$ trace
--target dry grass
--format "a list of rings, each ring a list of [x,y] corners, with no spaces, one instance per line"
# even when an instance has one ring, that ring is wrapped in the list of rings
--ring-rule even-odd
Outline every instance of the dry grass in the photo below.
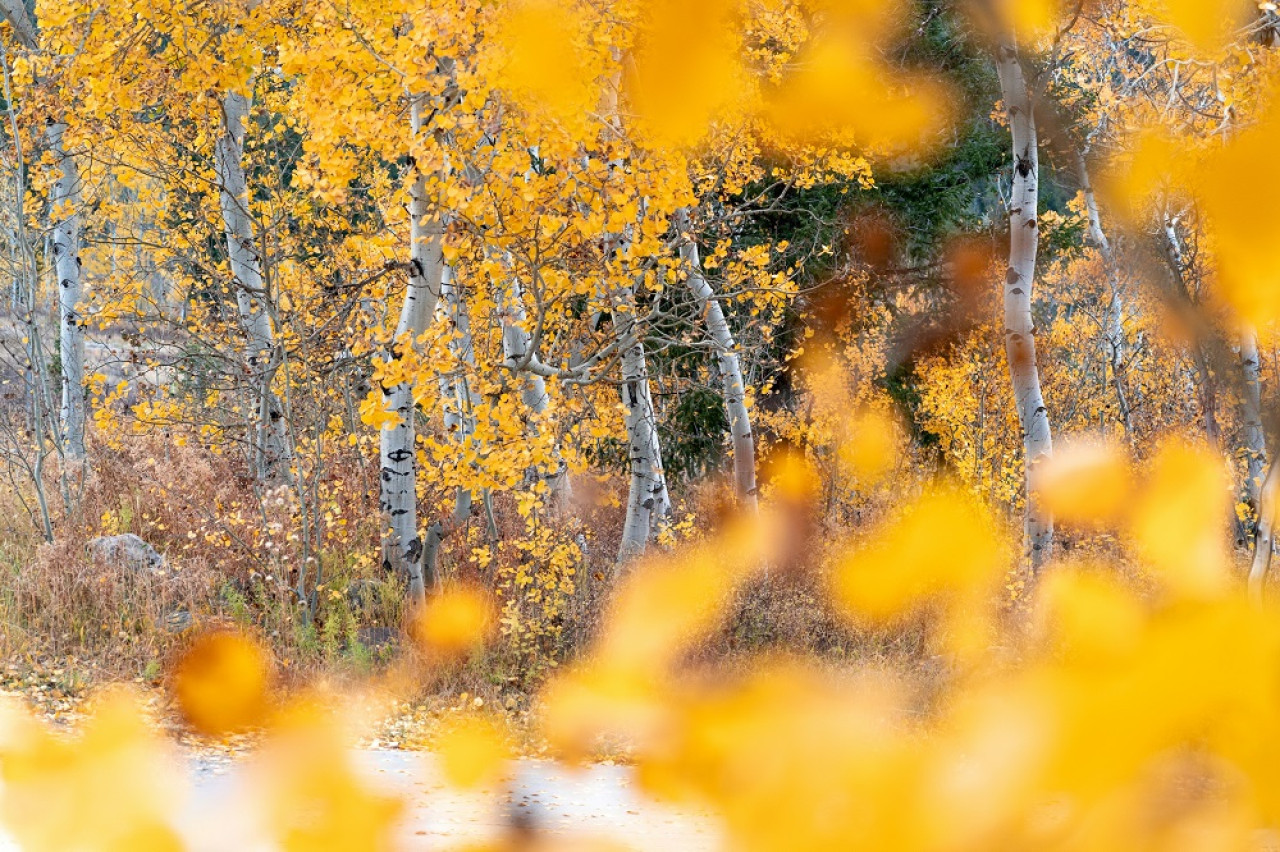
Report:
[[[290,492],[262,492],[240,474],[236,461],[153,437],[141,437],[117,449],[95,448],[92,470],[74,515],[60,518],[56,544],[41,544],[13,504],[0,506],[10,521],[0,541],[0,637],[7,658],[45,667],[74,660],[86,687],[104,678],[158,682],[171,659],[202,626],[233,625],[257,636],[272,650],[285,682],[359,680],[382,669],[400,654],[403,593],[397,578],[386,576],[378,562],[376,482],[355,456],[327,458],[314,509],[325,521],[319,547],[304,548],[299,539],[302,519]],[[506,610],[521,626],[508,626],[486,650],[427,681],[411,700],[415,707],[449,707],[463,696],[519,715],[528,713],[535,690],[548,674],[586,649],[597,631],[618,576],[614,562],[623,509],[607,496],[625,492],[625,481],[619,477],[577,483],[578,504],[569,519],[549,519],[546,540],[569,544],[571,590],[549,611],[545,597],[524,592]],[[791,565],[776,566],[735,593],[722,626],[688,657],[690,668],[731,669],[763,652],[805,655],[839,668],[882,668],[920,678],[922,693],[932,693],[945,675],[932,656],[924,621],[884,630],[859,629],[841,618],[828,603],[825,587],[831,544],[865,532],[886,509],[873,503],[858,509],[856,530],[834,528],[836,511],[815,519]],[[493,505],[498,539],[493,542],[479,506],[468,525],[447,538],[440,563],[445,582],[464,582],[492,592],[496,608],[514,573],[546,571],[543,554],[518,547],[531,531],[509,497],[499,496]],[[95,535],[135,532],[168,557],[168,571],[156,576],[89,558],[85,543]],[[732,509],[722,491],[707,485],[683,495],[704,533]],[[313,588],[318,567],[322,575],[312,619],[294,592],[301,569]],[[483,565],[471,556],[487,546],[492,557]],[[449,505],[443,494],[423,505]]]

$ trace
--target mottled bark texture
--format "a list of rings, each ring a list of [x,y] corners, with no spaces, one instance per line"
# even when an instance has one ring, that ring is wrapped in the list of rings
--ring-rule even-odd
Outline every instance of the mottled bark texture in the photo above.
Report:
[[[680,251],[688,286],[700,310],[708,336],[715,347],[714,354],[722,382],[722,393],[730,430],[733,453],[735,490],[744,509],[753,512],[757,509],[757,496],[755,446],[743,375],[735,341],[721,305],[703,272],[697,244],[688,232],[689,222],[687,211],[681,210],[676,217],[676,225],[682,232]]]
[[[435,578],[425,576],[423,568],[424,543],[418,532],[415,404],[412,380],[382,387],[385,408],[398,416],[380,430],[380,507],[386,519],[386,530],[383,542],[383,559],[385,568],[408,578],[410,599],[418,603],[424,602],[427,585],[434,583]],[[426,329],[439,301],[444,266],[442,254],[442,229],[438,218],[431,215],[426,194],[426,177],[415,164],[409,178],[410,255],[408,284],[396,329],[393,358],[401,347],[414,346]],[[424,130],[421,103],[416,99],[411,106],[411,122],[415,137]]]
[[[1039,169],[1034,108],[1015,42],[1011,38],[1003,41],[997,48],[997,71],[1013,143],[1013,169],[1009,207],[1010,249],[1009,262],[1003,286],[1003,297],[1006,352],[1015,405],[1023,436],[1026,504],[1025,527],[1032,570],[1039,570],[1052,554],[1054,522],[1039,500],[1036,491],[1039,470],[1052,454],[1051,427],[1038,373],[1032,305],[1032,296],[1038,247],[1038,185]]]
[[[225,95],[222,104],[222,132],[215,146],[215,164],[220,186],[220,205],[240,323],[246,338],[246,362],[255,402],[256,413],[251,451],[255,476],[261,481],[271,483],[287,477],[291,461],[287,427],[281,402],[273,387],[278,352],[264,285],[261,260],[250,211],[247,184],[242,162],[249,102],[245,96],[233,92]]]

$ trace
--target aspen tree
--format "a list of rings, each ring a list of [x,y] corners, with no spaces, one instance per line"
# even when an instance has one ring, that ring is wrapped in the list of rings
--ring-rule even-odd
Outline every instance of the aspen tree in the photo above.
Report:
[[[387,520],[388,527],[383,543],[383,565],[408,579],[411,600],[419,602],[425,599],[427,585],[435,583],[435,577],[425,577],[423,567],[423,541],[418,531],[415,403],[412,378],[407,376],[382,389],[386,410],[396,416],[380,427],[380,507]],[[427,196],[427,176],[415,161],[410,176],[409,206],[410,234],[408,282],[395,332],[395,348],[412,347],[425,331],[439,301],[444,270],[441,224],[430,211]],[[421,97],[411,99],[411,126],[415,143],[419,141],[424,131],[423,103]]]
[[[523,302],[523,288],[512,270],[507,289],[501,293],[499,306],[502,332],[502,351],[504,364],[515,373],[519,382],[522,402],[539,423],[546,417],[550,404],[546,380],[534,366],[536,358],[532,336],[525,326],[527,317]],[[544,475],[548,486],[547,502],[557,512],[565,511],[571,496],[567,465],[557,443],[553,456],[554,470]]]
[[[1241,411],[1246,467],[1244,489],[1247,501],[1252,509],[1258,510],[1266,461],[1266,444],[1262,418],[1260,360],[1256,331],[1247,327],[1241,334],[1240,353],[1243,381]]]
[[[619,564],[624,564],[643,554],[654,531],[672,511],[664,473],[656,413],[651,392],[645,348],[635,315],[634,297],[630,287],[621,292],[613,322],[621,348],[621,394],[627,438],[629,484],[625,518],[618,558]]]
[[[260,481],[272,483],[288,477],[291,462],[287,430],[281,401],[271,386],[278,366],[275,335],[268,307],[269,297],[264,284],[261,260],[249,206],[249,193],[242,162],[249,105],[248,97],[236,92],[227,92],[222,101],[221,134],[215,147],[215,160],[219,182],[219,198],[239,318],[247,341],[247,359],[256,412],[253,440],[251,446],[254,473]]]
[[[1037,133],[1034,106],[1015,41],[1011,35],[1002,38],[996,49],[996,63],[1001,93],[1012,137],[1013,165],[1009,207],[1010,250],[1008,267],[1003,285],[1004,328],[1007,359],[1015,406],[1021,428],[1023,443],[1025,510],[1025,529],[1032,570],[1039,570],[1051,556],[1054,528],[1052,516],[1042,507],[1036,493],[1038,467],[1052,456],[1052,432],[1039,377],[1031,303],[1038,248],[1038,191],[1039,169]]]
[[[51,242],[57,286],[60,355],[62,375],[61,414],[61,437],[64,453],[72,460],[83,460],[85,456],[84,323],[79,311],[79,303],[82,298],[80,248],[80,179],[75,157],[65,149],[66,124],[61,117],[51,116],[47,120],[46,139],[59,172],[50,194],[52,235]],[[0,0],[0,12],[10,24],[20,43],[31,51],[38,48],[38,35],[33,21],[21,0]]]
[[[735,341],[719,300],[704,276],[696,242],[688,233],[689,219],[687,210],[679,210],[676,217],[676,225],[682,232],[679,254],[685,265],[686,282],[696,302],[705,324],[707,335],[715,345],[714,353],[722,382],[722,392],[728,420],[733,451],[735,490],[745,509],[754,512],[757,504],[756,494],[755,446],[749,411],[746,404],[746,389]]]
[[[61,426],[64,451],[69,459],[78,461],[85,459],[84,321],[78,308],[82,297],[80,246],[80,175],[74,158],[64,147],[66,124],[56,121],[48,125],[46,138],[59,172],[50,192],[52,235],[53,267],[57,285],[61,371],[62,375]]]

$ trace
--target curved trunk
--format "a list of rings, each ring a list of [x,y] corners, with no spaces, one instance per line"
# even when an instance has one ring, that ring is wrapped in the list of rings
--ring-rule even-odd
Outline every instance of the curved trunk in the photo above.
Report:
[[[1014,160],[1010,204],[1010,256],[1003,291],[1006,351],[1015,405],[1023,434],[1026,505],[1025,523],[1032,570],[1038,570],[1052,554],[1053,521],[1035,496],[1039,466],[1052,455],[1052,438],[1050,424],[1039,379],[1031,304],[1038,245],[1038,160],[1036,127],[1033,107],[1016,46],[1011,39],[998,46],[997,70],[1012,136]]]
[[[671,504],[662,467],[662,458],[655,410],[650,390],[644,346],[637,333],[633,299],[626,298],[620,306],[624,312],[616,312],[614,316],[615,333],[623,344],[621,356],[622,376],[621,395],[625,413],[630,479],[626,515],[617,562],[624,564],[643,554],[655,529],[669,517]],[[628,289],[624,294],[630,298],[632,292]]]
[[[703,274],[697,244],[686,235],[680,247],[680,255],[686,267],[687,283],[704,319],[708,336],[715,345],[715,355],[722,380],[722,392],[732,440],[735,489],[745,509],[754,513],[757,507],[757,494],[754,438],[745,397],[745,384],[735,342],[721,305]],[[677,226],[683,230],[688,228],[688,211],[681,210],[676,215]]]
[[[84,337],[84,323],[78,312],[82,289],[79,252],[80,244],[79,208],[80,204],[79,174],[74,158],[65,151],[63,141],[66,125],[62,123],[48,125],[46,136],[58,168],[58,176],[51,190],[53,264],[57,282],[62,382],[61,421],[64,450],[68,458],[81,461],[85,456]]]
[[[512,274],[509,290],[503,294],[499,307],[501,315],[503,356],[505,364],[514,370],[521,385],[521,398],[527,409],[540,421],[545,416],[550,402],[544,377],[528,369],[527,363],[532,345],[531,335],[525,327],[526,317],[522,299],[522,290],[519,282]],[[567,511],[571,495],[567,466],[557,444],[553,451],[554,471],[535,474],[544,478],[548,485],[547,503],[554,512],[561,513]]]
[[[1261,599],[1266,576],[1270,566],[1274,545],[1274,526],[1276,518],[1277,498],[1280,494],[1280,468],[1273,459],[1260,492],[1258,511],[1258,526],[1254,541],[1254,549],[1249,581],[1250,592],[1256,601]]]
[[[383,560],[385,568],[408,576],[410,599],[416,602],[424,601],[427,583],[434,583],[434,577],[423,576],[423,542],[418,533],[415,405],[412,382],[407,381],[391,386],[383,386],[386,409],[398,416],[380,429],[380,507],[388,522],[383,541]],[[439,300],[443,264],[440,224],[429,217],[425,176],[415,168],[409,187],[410,246],[409,279],[396,330],[394,348],[413,346],[426,328]],[[412,128],[415,136],[422,131],[421,103],[416,99],[411,106]]]
[[[247,359],[257,410],[254,439],[252,445],[255,474],[260,480],[270,482],[287,475],[291,457],[283,409],[272,384],[277,367],[275,338],[267,306],[267,296],[249,208],[249,198],[242,160],[249,101],[245,96],[232,92],[223,98],[223,131],[215,146],[215,164],[220,185],[220,204],[240,322],[247,339]]]
[[[656,413],[649,384],[647,361],[641,330],[637,321],[634,287],[626,284],[612,289],[612,324],[622,372],[620,389],[627,440],[629,487],[624,524],[617,559],[618,566],[624,566],[644,553],[650,539],[669,518],[672,508],[664,474]],[[622,233],[603,234],[603,254],[606,259],[621,255],[630,240],[632,228],[629,224]],[[612,115],[617,111],[611,90],[607,89],[603,114]],[[609,168],[621,168],[622,162],[614,160]]]

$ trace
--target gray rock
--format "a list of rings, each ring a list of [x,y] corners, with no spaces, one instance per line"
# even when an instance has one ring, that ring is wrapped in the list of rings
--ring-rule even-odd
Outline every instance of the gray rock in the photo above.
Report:
[[[120,535],[96,537],[88,542],[88,550],[92,557],[107,563],[155,575],[161,574],[166,565],[166,559],[148,543],[135,534],[129,533]]]

